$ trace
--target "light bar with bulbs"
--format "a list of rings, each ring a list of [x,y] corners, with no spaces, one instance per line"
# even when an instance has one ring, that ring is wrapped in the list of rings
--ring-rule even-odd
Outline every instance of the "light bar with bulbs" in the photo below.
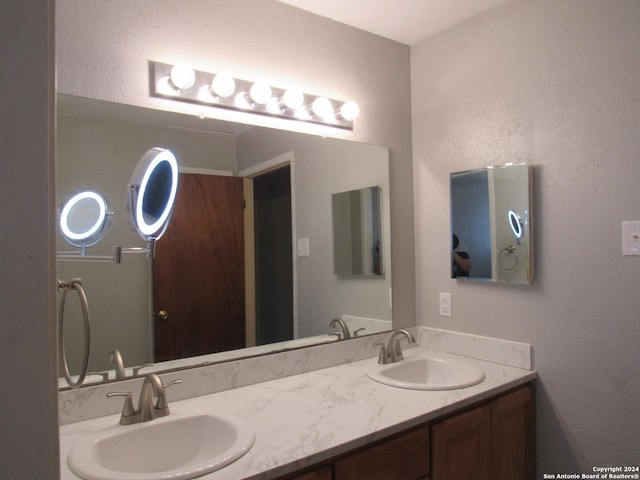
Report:
[[[359,107],[355,101],[337,101],[326,97],[307,94],[296,88],[283,89],[260,82],[252,82],[235,78],[225,73],[211,73],[195,70],[191,66],[184,64],[173,65],[150,61],[150,95],[154,97],[234,110],[313,123],[352,130],[354,119],[359,115]]]

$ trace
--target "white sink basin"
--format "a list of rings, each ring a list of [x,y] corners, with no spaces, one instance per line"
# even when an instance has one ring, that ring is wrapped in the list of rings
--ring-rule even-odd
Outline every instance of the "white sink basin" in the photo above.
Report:
[[[485,377],[484,372],[471,360],[462,359],[456,356],[445,353],[425,350],[414,355],[406,356],[404,360],[387,365],[373,364],[367,369],[367,374],[371,379],[387,385],[401,388],[423,390],[448,390],[468,387],[482,382]]]
[[[219,469],[233,462],[250,450],[255,440],[254,431],[243,418],[224,413],[201,413],[172,409],[172,413],[168,416],[144,423],[126,426],[117,425],[85,435],[72,449],[68,457],[68,465],[74,473],[87,480],[167,480],[190,479]]]

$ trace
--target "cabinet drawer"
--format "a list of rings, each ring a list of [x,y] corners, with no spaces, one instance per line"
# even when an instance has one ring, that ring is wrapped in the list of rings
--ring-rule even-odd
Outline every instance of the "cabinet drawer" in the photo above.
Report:
[[[426,478],[429,472],[429,428],[425,426],[418,429],[339,459],[334,462],[334,480],[416,480]]]

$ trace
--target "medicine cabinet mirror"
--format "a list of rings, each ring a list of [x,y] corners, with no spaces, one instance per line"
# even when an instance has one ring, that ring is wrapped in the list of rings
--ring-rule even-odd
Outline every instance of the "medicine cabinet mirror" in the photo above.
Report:
[[[332,203],[334,271],[337,275],[372,276],[383,274],[382,249],[381,187],[374,186],[345,192],[336,193],[332,195]]]
[[[524,165],[503,165],[450,173],[451,227],[451,278],[477,280],[500,283],[529,284],[533,279],[532,191],[531,187],[532,177],[531,167]]]

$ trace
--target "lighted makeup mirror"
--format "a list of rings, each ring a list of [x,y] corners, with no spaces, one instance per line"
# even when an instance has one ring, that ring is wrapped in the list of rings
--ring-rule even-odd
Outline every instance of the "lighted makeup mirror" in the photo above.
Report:
[[[519,244],[520,240],[524,234],[524,223],[522,220],[520,215],[513,210],[509,210],[508,215],[509,223],[514,236]]]
[[[95,191],[87,190],[78,193],[71,197],[61,210],[59,225],[64,238],[69,244],[82,248],[82,255],[86,255],[87,247],[94,245],[102,239],[112,220],[113,213],[109,211],[107,203],[104,197]]]
[[[170,150],[154,147],[147,151],[139,161],[131,177],[127,202],[127,209],[130,214],[130,222],[132,226],[146,242],[152,242],[159,239],[165,231],[169,223],[177,190],[178,180],[178,170],[176,158]]]

